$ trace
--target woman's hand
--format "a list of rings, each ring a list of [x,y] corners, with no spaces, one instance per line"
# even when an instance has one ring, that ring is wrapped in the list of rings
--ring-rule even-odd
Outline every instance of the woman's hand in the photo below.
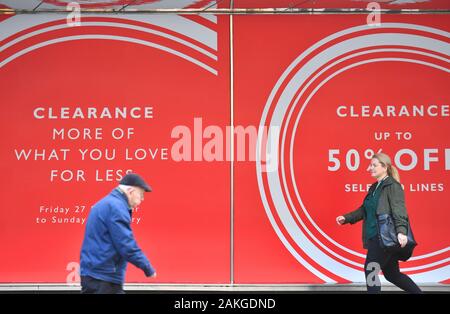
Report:
[[[398,239],[399,243],[403,249],[404,246],[405,247],[408,241],[407,236],[401,233],[398,233]]]
[[[339,225],[343,225],[345,222],[345,217],[343,216],[338,216],[336,219],[337,224]]]

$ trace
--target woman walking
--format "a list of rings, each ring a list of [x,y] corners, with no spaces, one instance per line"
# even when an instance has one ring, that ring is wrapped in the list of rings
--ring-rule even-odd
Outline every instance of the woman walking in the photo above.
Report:
[[[407,243],[408,216],[406,210],[404,199],[404,193],[397,170],[392,164],[389,156],[383,153],[379,153],[374,155],[369,166],[368,170],[373,178],[377,180],[370,188],[365,198],[361,207],[354,211],[336,218],[336,222],[340,225],[348,223],[353,224],[359,221],[363,220],[363,245],[367,252],[366,260],[364,265],[367,289],[369,293],[379,293],[381,289],[378,273],[381,268],[386,279],[398,287],[410,293],[421,293],[420,288],[406,275],[400,272],[399,265],[399,258],[396,253],[386,251],[380,245],[378,234],[377,221],[377,215],[388,214],[392,215],[396,231],[399,244],[403,248]]]

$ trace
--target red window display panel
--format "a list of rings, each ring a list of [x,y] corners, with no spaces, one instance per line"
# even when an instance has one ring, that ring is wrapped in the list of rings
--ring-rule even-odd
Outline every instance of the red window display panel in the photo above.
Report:
[[[147,279],[142,271],[131,265],[127,274],[127,282],[165,283],[228,283],[230,276],[230,169],[227,162],[213,162],[194,155],[195,148],[200,147],[200,154],[207,139],[203,137],[203,129],[198,122],[223,128],[229,124],[229,26],[227,17],[211,17],[194,21],[188,17],[173,15],[83,16],[80,26],[68,26],[64,15],[15,15],[0,22],[0,88],[2,93],[0,163],[3,180],[1,191],[0,232],[4,257],[0,263],[0,282],[41,282],[70,283],[78,281],[79,254],[87,216],[91,206],[114,188],[126,171],[135,171],[144,177],[153,188],[153,192],[146,193],[144,202],[133,214],[132,226],[138,243],[157,270],[158,278]]]
[[[365,15],[324,15],[320,16],[235,16],[234,20],[235,126],[266,127],[267,141],[263,131],[253,148],[260,160],[235,162],[234,200],[235,216],[235,279],[237,283],[339,283],[364,282],[363,266],[366,252],[362,247],[361,224],[337,226],[335,218],[359,207],[370,185],[375,181],[366,171],[373,153],[381,151],[390,155],[394,164],[399,170],[406,197],[406,205],[413,230],[419,244],[410,260],[400,264],[401,269],[418,282],[448,282],[450,270],[448,221],[449,217],[449,103],[449,20],[444,16],[391,15],[382,17],[380,26],[367,25]]]

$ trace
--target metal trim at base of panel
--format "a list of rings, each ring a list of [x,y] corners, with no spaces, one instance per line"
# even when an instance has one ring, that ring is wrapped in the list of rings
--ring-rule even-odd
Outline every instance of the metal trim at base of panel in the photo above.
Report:
[[[197,284],[124,284],[124,291],[146,291],[150,293],[153,291],[158,292],[164,291],[171,292],[189,291],[194,292],[263,292],[348,292],[366,291],[366,286],[362,284],[316,284],[268,285],[243,285]],[[80,291],[80,285],[56,284],[47,283],[37,284],[15,284],[0,284],[0,291],[15,291],[19,292],[26,291]],[[421,284],[420,287],[424,292],[446,292],[450,293],[450,285],[430,284]],[[382,291],[389,292],[401,291],[400,289],[392,285],[387,284],[382,286]]]

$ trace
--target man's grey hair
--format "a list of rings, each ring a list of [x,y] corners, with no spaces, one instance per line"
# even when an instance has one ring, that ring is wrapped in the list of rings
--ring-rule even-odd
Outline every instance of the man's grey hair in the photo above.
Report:
[[[132,186],[120,184],[118,187],[123,191],[129,191],[127,190],[131,189],[136,187]]]

